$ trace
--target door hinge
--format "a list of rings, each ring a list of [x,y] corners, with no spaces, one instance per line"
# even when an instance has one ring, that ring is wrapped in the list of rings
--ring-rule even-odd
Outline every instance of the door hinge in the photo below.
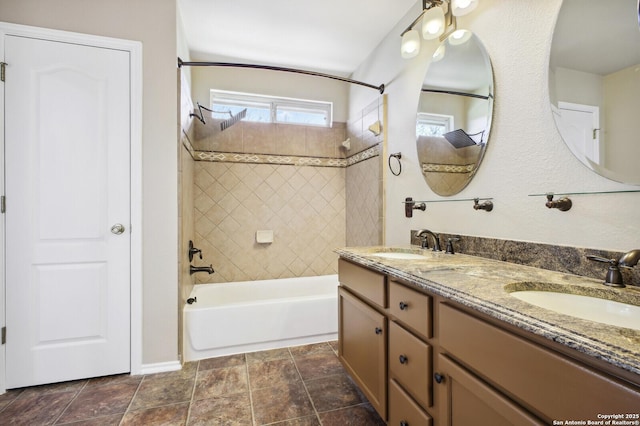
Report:
[[[6,198],[3,194],[3,196],[0,196],[0,213],[5,213],[6,209]]]
[[[7,63],[3,62],[0,62],[0,81],[4,82],[5,80],[5,70]]]
[[[2,327],[1,332],[1,344],[5,344],[6,342],[6,327]]]

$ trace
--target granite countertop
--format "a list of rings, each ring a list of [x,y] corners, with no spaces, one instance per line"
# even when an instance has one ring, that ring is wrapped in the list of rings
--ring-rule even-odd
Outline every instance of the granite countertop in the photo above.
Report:
[[[375,247],[354,247],[337,249],[336,254],[345,259],[410,283],[418,289],[426,290],[548,339],[564,345],[633,373],[640,375],[640,331],[581,319],[534,306],[509,295],[511,291],[526,289],[552,290],[587,295],[624,302],[640,306],[640,288],[630,287],[619,289],[605,286],[599,280],[457,253],[453,255],[410,247]],[[424,255],[424,260],[390,259],[373,255],[380,252],[406,252]]]

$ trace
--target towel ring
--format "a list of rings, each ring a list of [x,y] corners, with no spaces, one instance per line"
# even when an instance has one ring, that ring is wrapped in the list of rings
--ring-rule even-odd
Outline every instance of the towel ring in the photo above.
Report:
[[[400,152],[396,153],[394,153],[389,155],[388,161],[388,165],[391,172],[394,176],[398,176],[400,175],[402,171],[402,167],[401,162],[400,160],[402,156]],[[398,166],[398,168],[397,173],[392,166],[391,158],[396,158]]]

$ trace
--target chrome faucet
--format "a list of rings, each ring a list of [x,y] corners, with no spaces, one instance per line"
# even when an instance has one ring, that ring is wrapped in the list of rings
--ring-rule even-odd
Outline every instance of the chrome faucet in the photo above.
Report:
[[[190,274],[193,274],[199,272],[208,272],[209,274],[213,274],[214,272],[212,265],[206,266],[197,267],[192,265],[190,265]]]
[[[427,237],[429,235],[433,237],[434,243],[433,251],[441,251],[439,236],[431,231],[426,229],[421,229],[416,232],[415,236],[422,239],[421,246],[423,248],[428,248],[428,244]]]
[[[601,262],[610,264],[606,275],[604,284],[613,287],[625,287],[623,280],[622,274],[619,267],[631,268],[637,265],[640,258],[640,249],[634,249],[622,255],[619,260],[611,259],[607,259],[602,257],[591,255],[585,256],[590,260]]]

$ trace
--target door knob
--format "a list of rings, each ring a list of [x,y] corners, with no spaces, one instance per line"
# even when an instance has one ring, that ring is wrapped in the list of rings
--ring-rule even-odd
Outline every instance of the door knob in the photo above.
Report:
[[[125,226],[119,223],[115,223],[111,228],[111,232],[114,234],[118,235],[122,234],[125,230]]]

